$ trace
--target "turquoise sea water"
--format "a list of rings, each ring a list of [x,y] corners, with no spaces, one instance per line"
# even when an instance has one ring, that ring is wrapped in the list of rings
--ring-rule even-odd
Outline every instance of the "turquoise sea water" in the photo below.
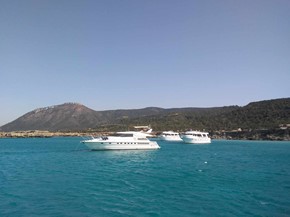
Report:
[[[41,139],[0,139],[0,217],[45,216],[135,216],[260,216],[290,216],[290,142],[230,141],[214,141],[209,145],[192,145],[188,144],[159,142],[161,149],[146,151],[88,151],[85,146],[79,144],[80,138],[57,138]]]

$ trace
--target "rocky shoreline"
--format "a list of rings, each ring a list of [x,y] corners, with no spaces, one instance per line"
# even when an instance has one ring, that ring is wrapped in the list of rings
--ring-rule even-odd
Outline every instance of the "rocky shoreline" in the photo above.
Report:
[[[290,129],[288,128],[286,129],[273,129],[245,130],[222,131],[218,131],[210,132],[210,137],[213,139],[238,140],[258,140],[281,141],[290,141],[290,133],[289,135]],[[107,135],[111,132],[94,132],[90,131],[88,132],[84,131],[76,132],[59,132],[61,131],[56,132],[44,131],[34,130],[32,131],[22,131],[4,132],[0,132],[0,138],[40,138],[63,137],[81,137],[103,135]],[[162,132],[154,132],[157,134]]]
[[[61,137],[78,137],[85,136],[88,134],[76,132],[59,132],[41,131],[14,131],[12,132],[0,132],[0,138],[42,138]]]
[[[242,130],[224,131],[220,131],[212,132],[211,134],[211,138],[214,139],[238,140],[258,140],[279,141],[290,141],[290,135],[289,133],[290,129],[282,129],[278,128],[280,129],[267,129],[247,130]]]

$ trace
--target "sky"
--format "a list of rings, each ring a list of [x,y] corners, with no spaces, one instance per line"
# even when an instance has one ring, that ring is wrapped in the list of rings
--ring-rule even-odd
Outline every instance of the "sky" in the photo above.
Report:
[[[290,97],[290,0],[284,0],[130,0],[0,0],[0,126],[12,121],[28,112],[38,108],[72,102],[77,102],[97,111],[120,109],[135,109],[149,107],[175,108],[188,107],[210,107],[234,105],[243,106],[254,101]]]

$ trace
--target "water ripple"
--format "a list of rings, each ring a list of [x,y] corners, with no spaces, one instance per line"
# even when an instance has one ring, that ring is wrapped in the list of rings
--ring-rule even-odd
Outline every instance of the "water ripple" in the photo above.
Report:
[[[11,139],[1,140],[0,159],[0,216],[142,216],[286,216],[290,215],[290,204],[289,200],[290,190],[290,154],[289,143],[273,142],[267,142],[213,141],[212,145],[198,146],[177,143],[161,143],[161,150],[149,151],[120,151],[90,152],[83,147],[75,148],[79,141],[77,138],[56,138],[54,139]]]

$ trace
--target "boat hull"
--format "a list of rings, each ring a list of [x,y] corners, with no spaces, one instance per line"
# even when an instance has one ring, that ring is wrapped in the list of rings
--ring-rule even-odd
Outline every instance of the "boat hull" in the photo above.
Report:
[[[94,150],[147,150],[158,149],[160,148],[157,142],[152,141],[150,142],[138,143],[134,144],[126,143],[128,144],[123,144],[112,142],[104,142],[92,141],[89,140],[81,142],[86,145],[89,149]]]
[[[197,144],[207,144],[211,143],[211,140],[209,136],[207,135],[209,134],[208,132],[192,131],[188,131],[181,135],[181,139],[186,143]]]
[[[171,131],[165,131],[160,135],[159,136],[159,140],[164,141],[166,141],[171,142],[169,141],[175,142],[182,141],[182,139],[180,137],[179,133],[178,133]]]
[[[209,144],[211,143],[211,139],[207,139],[201,140],[194,138],[182,138],[183,142],[193,144]]]
[[[199,137],[186,135],[182,135],[181,138],[185,143],[196,144],[207,144],[211,143],[211,139],[208,137]]]
[[[169,141],[176,142],[181,141],[183,140],[179,137],[175,137],[165,136],[161,136],[158,138],[162,141]]]

